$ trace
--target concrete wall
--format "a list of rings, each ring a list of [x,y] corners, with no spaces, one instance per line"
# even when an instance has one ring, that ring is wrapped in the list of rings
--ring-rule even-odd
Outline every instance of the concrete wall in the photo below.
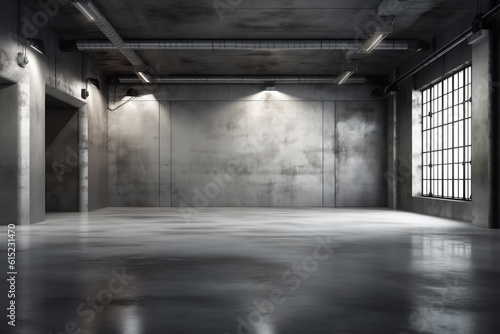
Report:
[[[158,86],[152,93],[143,87],[135,87],[143,96],[109,113],[109,206],[386,206],[387,187],[383,176],[386,168],[386,113],[385,101],[369,97],[372,87],[318,85],[314,86],[285,85],[278,88],[278,92],[262,92],[262,87],[255,85],[219,85],[213,86],[192,85]],[[120,105],[127,86],[118,86],[116,96],[109,96],[116,106]]]
[[[391,154],[388,164],[388,171],[394,181],[389,189],[391,206],[404,210],[467,221],[479,226],[494,227],[497,219],[493,209],[498,206],[496,190],[492,185],[495,179],[495,155],[498,155],[498,138],[495,134],[495,107],[498,96],[498,89],[494,89],[494,76],[498,60],[498,31],[492,31],[489,38],[473,46],[465,42],[402,84],[400,93],[388,103],[391,126],[396,127],[396,133],[389,132],[389,148],[394,147],[395,155]],[[467,63],[472,63],[472,85],[473,89],[472,110],[473,133],[472,152],[472,202],[467,202],[425,198],[421,197],[420,122],[421,113],[420,106],[421,102],[419,90],[425,85],[437,81],[451,71]],[[475,12],[471,12],[468,16],[457,22],[445,32],[438,36],[435,41],[436,50],[470,27]],[[398,71],[403,74],[433,52],[426,55],[421,55],[400,67]],[[491,8],[495,2],[483,1],[483,9]]]
[[[78,149],[78,109],[46,109],[46,134],[45,157],[46,161],[45,168],[45,208],[46,212],[77,212],[79,208],[79,194]]]
[[[108,206],[108,126],[107,100],[105,96],[106,91],[99,91],[94,87],[90,87],[90,91],[91,97],[88,98],[87,104],[88,140],[86,141],[81,137],[82,142],[80,147],[84,149],[87,144],[88,152],[88,175],[87,173],[88,180],[87,184],[88,190],[88,208],[83,208],[82,211],[91,211]],[[107,89],[103,84],[101,89]],[[102,79],[100,83],[105,83]]]
[[[366,206],[370,207],[387,206],[387,197],[382,195],[386,194],[387,184],[384,176],[387,166],[386,162],[387,152],[385,103],[347,102],[337,101],[335,150],[336,154],[336,206]]]
[[[17,166],[16,182],[6,182],[1,191],[3,198],[11,198],[0,203],[0,217],[11,217],[0,220],[0,224],[6,224],[15,217],[18,224],[26,224],[44,221],[45,208],[45,96],[50,95],[82,109],[80,122],[89,125],[82,129],[88,133],[82,134],[79,145],[80,177],[81,212],[107,206],[107,109],[105,80],[99,71],[79,53],[63,53],[58,50],[59,37],[46,24],[31,31],[26,30],[26,22],[32,20],[34,14],[21,5],[19,14],[14,15],[18,2],[14,0],[6,0],[2,5],[10,10],[0,11],[0,83],[8,83],[13,85],[2,90],[5,94],[15,94],[11,96],[0,94],[1,112],[9,112],[4,122],[0,123],[0,131],[5,142],[16,147],[16,151],[0,152],[7,157],[15,153],[16,157],[4,167],[12,172],[13,164]],[[27,53],[29,62],[25,68],[19,67],[16,59],[18,53],[24,50],[22,43],[25,39],[17,36],[18,31],[27,37],[42,39],[45,44],[46,54],[41,56],[28,48]],[[88,100],[81,100],[80,91],[84,86],[84,80],[88,77],[95,77],[101,80],[102,91],[93,90]],[[8,127],[16,123],[16,131]],[[9,203],[14,200],[15,196],[16,206]],[[88,165],[89,156],[93,159]],[[93,137],[88,134],[98,134]]]

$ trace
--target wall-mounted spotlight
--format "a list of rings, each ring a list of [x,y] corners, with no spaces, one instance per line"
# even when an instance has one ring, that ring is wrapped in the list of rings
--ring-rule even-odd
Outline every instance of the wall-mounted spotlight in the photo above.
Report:
[[[391,96],[400,92],[400,88],[399,85],[395,84],[389,84],[384,90],[384,95],[391,95]]]
[[[154,82],[154,78],[148,73],[143,71],[137,71],[136,74],[141,80],[144,83],[151,84]]]
[[[85,88],[81,90],[81,98],[83,99],[87,99],[89,95],[89,92],[88,87],[89,83],[95,87],[100,90],[100,83],[98,79],[92,78],[87,78],[85,82]]]
[[[357,71],[358,64],[357,62],[353,62],[343,66],[342,70],[335,81],[334,84],[338,85],[342,85],[343,84]]]
[[[266,82],[265,86],[265,90],[268,91],[276,91],[276,87],[275,82]]]
[[[24,48],[23,52],[19,52],[17,58],[18,65],[24,69],[29,62],[29,60],[27,56],[27,48],[28,46],[32,49],[41,54],[45,54],[45,47],[44,42],[40,39],[26,39],[25,43],[23,44]]]
[[[138,92],[135,89],[131,88],[129,89],[128,89],[126,93],[126,97],[136,97],[138,96]]]
[[[394,18],[392,17],[388,17],[384,18],[385,25],[379,26],[377,29],[358,51],[359,54],[368,54],[372,52],[389,34],[393,32],[393,28]]]
[[[74,5],[89,21],[94,22],[98,19],[97,18],[101,16],[98,9],[95,6],[92,1],[86,0],[70,0]]]

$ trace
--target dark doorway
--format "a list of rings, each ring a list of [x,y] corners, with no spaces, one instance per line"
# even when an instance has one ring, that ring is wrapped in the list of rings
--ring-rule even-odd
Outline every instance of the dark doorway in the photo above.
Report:
[[[46,185],[45,192],[46,212],[79,212],[79,188],[78,123],[78,109],[51,96],[46,95],[46,122],[45,126],[46,132],[45,144],[46,156]]]

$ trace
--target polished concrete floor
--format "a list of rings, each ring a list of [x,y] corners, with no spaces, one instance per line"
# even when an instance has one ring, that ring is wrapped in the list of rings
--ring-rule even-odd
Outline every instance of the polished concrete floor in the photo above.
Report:
[[[108,208],[87,214],[47,214],[47,222],[17,228],[18,279],[16,288],[17,318],[15,332],[7,329],[5,317],[0,326],[0,333],[163,334],[168,333],[225,334],[373,333],[388,334],[433,333],[500,333],[500,231],[482,229],[463,222],[387,210],[355,209],[209,208],[187,211],[153,208]],[[6,227],[2,227],[1,245],[5,245]],[[7,287],[2,279],[2,297]],[[5,260],[5,246],[1,255]]]

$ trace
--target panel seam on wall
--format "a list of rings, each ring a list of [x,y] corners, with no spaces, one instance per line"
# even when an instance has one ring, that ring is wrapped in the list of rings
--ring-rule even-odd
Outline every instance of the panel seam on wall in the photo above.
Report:
[[[170,136],[170,160],[169,162],[170,166],[169,171],[170,169],[170,207],[174,206],[173,205],[173,129],[172,114],[173,108],[172,101],[168,101],[169,105],[169,109],[168,112],[169,116]]]
[[[333,190],[334,188],[333,195],[333,207],[337,207],[337,183],[338,185],[337,178],[337,161],[338,147],[337,126],[337,102],[339,101],[334,101],[333,106],[333,128],[334,148],[333,167],[334,181]]]
[[[161,143],[162,131],[161,133],[162,115],[162,102],[158,100],[158,110],[159,116],[158,121],[159,119],[158,126],[158,159],[159,157],[158,164],[159,162],[158,168],[159,166],[158,173],[159,171],[158,178],[158,201],[157,203],[158,207],[162,207],[162,201],[161,197],[162,193],[161,189],[162,187],[162,153],[161,149],[162,149]]]
[[[324,101],[322,101],[322,207],[325,207],[325,118]]]

